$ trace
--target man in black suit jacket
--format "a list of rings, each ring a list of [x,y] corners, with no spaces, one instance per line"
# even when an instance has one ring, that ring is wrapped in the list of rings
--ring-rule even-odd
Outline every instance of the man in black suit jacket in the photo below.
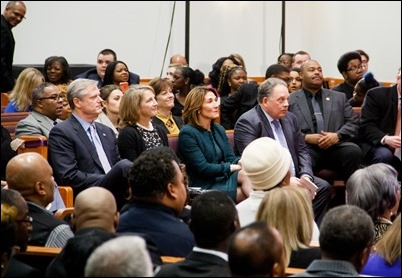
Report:
[[[15,42],[12,31],[11,29],[17,26],[25,17],[26,11],[26,7],[23,1],[9,1],[1,17],[1,61],[0,84],[0,93],[7,93],[13,89],[15,82],[12,70]]]
[[[330,193],[330,184],[324,180],[314,176],[312,169],[310,156],[303,135],[300,130],[297,119],[294,114],[288,112],[288,102],[289,94],[286,83],[282,80],[277,78],[269,78],[261,84],[259,88],[258,99],[259,105],[245,113],[238,119],[234,131],[235,152],[241,155],[244,149],[254,140],[261,137],[268,137],[280,141],[277,133],[273,124],[273,120],[279,120],[286,142],[287,146],[283,146],[288,149],[292,157],[293,165],[291,183],[301,186],[299,178],[306,177],[315,183],[319,188],[316,196],[313,201],[313,207],[315,215],[315,221],[319,225],[328,208]],[[267,155],[276,155],[274,154],[264,154]]]
[[[400,68],[397,77],[397,84],[390,87],[378,87],[368,91],[363,104],[361,112],[361,146],[366,159],[367,163],[371,164],[383,162],[392,165],[396,170],[400,172],[401,162],[400,154],[401,142],[401,122],[397,123],[398,107],[400,110],[401,104],[401,79],[401,73]],[[399,159],[395,154],[396,149],[399,149]],[[399,132],[396,130],[399,125]]]
[[[230,237],[239,227],[239,223],[237,211],[234,202],[224,192],[218,191],[209,191],[201,195],[194,200],[192,204],[190,222],[189,226],[194,235],[196,246],[188,256],[183,261],[172,264],[161,266],[161,269],[156,273],[155,277],[230,277],[230,273],[227,256],[228,241]]]
[[[96,81],[87,79],[76,79],[69,86],[67,97],[73,114],[67,120],[54,126],[51,130],[48,140],[48,151],[49,161],[53,169],[56,182],[61,185],[68,185],[73,187],[74,192],[74,196],[86,188],[93,186],[100,186],[108,189],[115,195],[119,210],[125,202],[125,195],[129,186],[127,181],[128,171],[132,164],[128,159],[120,160],[120,156],[117,149],[116,138],[112,129],[102,124],[94,121],[102,110],[102,100]],[[88,130],[91,124],[94,124],[105,155],[111,168],[109,172],[103,168],[99,152],[91,141],[91,136]]]
[[[314,171],[324,168],[334,169],[343,179],[347,180],[354,171],[362,167],[363,159],[362,151],[359,146],[352,141],[357,141],[358,135],[358,122],[348,101],[344,93],[337,92],[322,88],[324,79],[321,66],[317,61],[311,60],[304,63],[301,67],[302,89],[291,94],[289,98],[289,110],[296,115],[300,128],[305,140],[309,147],[310,154]],[[317,130],[317,120],[314,113],[312,101],[314,96],[317,98],[323,120],[323,130]]]

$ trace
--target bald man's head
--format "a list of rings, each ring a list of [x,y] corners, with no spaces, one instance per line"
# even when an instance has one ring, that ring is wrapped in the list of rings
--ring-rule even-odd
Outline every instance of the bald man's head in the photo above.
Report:
[[[6,170],[6,178],[9,188],[13,189],[21,193],[22,196],[27,200],[46,206],[53,201],[54,187],[55,182],[54,181],[52,168],[44,157],[37,153],[31,152],[20,154],[12,158],[7,165]]]
[[[76,230],[83,228],[92,227],[102,228],[110,232],[115,232],[119,216],[115,199],[112,193],[107,189],[100,187],[90,187],[79,193],[75,199],[73,220]]]

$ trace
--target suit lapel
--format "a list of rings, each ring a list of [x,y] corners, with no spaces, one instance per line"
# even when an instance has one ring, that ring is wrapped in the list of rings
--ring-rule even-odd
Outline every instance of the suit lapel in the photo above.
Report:
[[[301,91],[295,92],[296,96],[296,97],[300,100],[296,101],[296,105],[297,105],[305,121],[308,125],[311,131],[314,133],[314,127],[310,110],[308,103],[303,90],[299,90]]]

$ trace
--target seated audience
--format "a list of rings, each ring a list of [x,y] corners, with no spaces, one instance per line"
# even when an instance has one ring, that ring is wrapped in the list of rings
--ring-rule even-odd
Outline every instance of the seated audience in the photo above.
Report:
[[[362,106],[365,97],[368,90],[369,90],[380,85],[379,84],[371,72],[369,72],[364,75],[362,79],[359,80],[356,84],[353,92],[353,96],[349,101],[350,105],[353,107],[358,107]]]
[[[228,242],[230,237],[239,227],[237,212],[234,202],[225,193],[218,191],[208,191],[195,198],[191,206],[191,213],[189,226],[194,236],[196,244],[192,251],[183,261],[162,266],[155,276],[158,277],[192,277],[196,276],[201,277],[230,277],[227,255]]]
[[[212,70],[209,72],[208,77],[208,84],[207,86],[212,88],[217,91],[222,75],[223,70],[230,66],[242,66],[241,61],[239,61],[239,59],[232,55],[222,57],[217,60],[212,66]]]
[[[253,222],[250,224],[243,227],[234,233],[229,242],[228,253],[229,265],[232,277],[283,277],[285,274],[286,262],[282,236],[277,230],[266,222]]]
[[[274,188],[268,191],[261,202],[259,209],[256,216],[256,221],[265,221],[269,223],[279,231],[283,238],[286,260],[286,267],[307,268],[312,261],[321,257],[320,250],[318,247],[310,247],[310,243],[312,239],[313,229],[313,212],[310,199],[307,190],[296,186],[286,186],[284,187]]]
[[[8,204],[3,204],[2,202],[1,207],[1,237],[0,241],[1,249],[1,277],[4,277],[8,267],[10,260],[14,257],[15,243],[15,239],[16,227],[15,229],[17,215],[18,211],[15,207]]]
[[[53,126],[61,122],[62,121],[58,119],[61,114],[63,109],[63,97],[57,87],[53,84],[49,82],[44,82],[35,87],[32,92],[32,105],[33,111],[24,119],[19,121],[16,127],[15,134],[16,138],[22,135],[41,135],[49,138],[49,133]]]
[[[280,64],[286,66],[287,68],[291,68],[292,64],[292,57],[295,55],[292,53],[282,53],[282,54],[278,56],[277,60],[278,64]]]
[[[106,69],[109,63],[114,62],[112,61],[117,61],[117,56],[115,52],[111,49],[102,49],[98,54],[97,58],[96,67],[80,74],[75,77],[75,79],[82,78],[94,80],[98,82],[98,87],[101,88],[105,74]],[[139,84],[140,80],[140,76],[132,72],[129,72],[129,76],[130,84]]]
[[[121,100],[119,113],[120,117],[120,127],[121,127],[117,141],[119,153],[123,159],[127,159],[133,161],[145,150],[160,146],[168,146],[168,139],[165,131],[152,124],[152,119],[157,113],[158,106],[153,88],[147,85],[133,85],[125,92]]]
[[[32,245],[51,247],[64,247],[68,239],[74,235],[71,229],[67,223],[54,217],[55,216],[45,208],[53,201],[55,188],[52,168],[44,157],[37,153],[31,153],[30,152],[20,154],[11,159],[8,164],[6,170],[6,175],[8,187],[21,193],[21,194],[27,202],[30,216],[32,219],[32,233],[28,244]]]
[[[346,203],[360,207],[370,215],[374,224],[375,239],[372,244],[374,244],[380,239],[392,223],[391,220],[392,215],[396,215],[400,202],[400,184],[398,183],[396,171],[389,165],[382,163],[377,163],[358,170],[350,177],[346,184]]]
[[[169,134],[178,134],[183,125],[183,122],[180,116],[173,115],[171,111],[174,106],[174,95],[172,90],[173,84],[167,79],[155,78],[150,81],[149,85],[154,89],[155,94],[155,98],[158,104],[156,116],[152,118],[152,123],[162,130]]]
[[[109,63],[106,69],[103,82],[102,87],[104,86],[113,84],[119,86],[123,93],[124,93],[129,85],[131,85],[131,81],[129,77],[129,71],[128,67],[126,63],[122,61],[114,61],[110,63]],[[128,86],[124,86],[122,83],[126,84]]]
[[[401,215],[399,214],[382,238],[376,243],[374,251],[372,251],[368,260],[362,271],[360,273],[364,275],[379,276],[384,276],[397,277],[401,275]]]
[[[56,182],[60,184],[72,186],[75,196],[81,191],[92,186],[100,186],[109,189],[115,197],[119,210],[126,201],[125,198],[128,188],[127,174],[132,162],[128,160],[120,160],[116,142],[116,137],[112,129],[95,121],[102,110],[102,98],[94,80],[82,79],[76,79],[69,85],[67,95],[69,103],[73,111],[71,117],[63,122],[56,125],[51,129],[48,140],[48,153],[49,161],[53,169]]]
[[[183,55],[179,54],[175,54],[171,56],[169,62],[170,60],[169,64],[177,64],[181,66],[188,66],[188,64],[187,60]]]
[[[71,83],[72,79],[70,66],[69,65],[65,57],[61,56],[50,56],[52,57],[48,57],[45,61],[44,68],[44,72],[45,82],[50,82],[54,84],[55,85],[62,85],[67,86]]]
[[[311,58],[309,54],[305,51],[301,50],[293,54],[292,59],[291,67],[293,67],[300,68],[306,61],[311,60]]]
[[[117,138],[118,134],[119,116],[119,112],[121,100],[123,96],[123,93],[117,85],[112,84],[104,86],[100,90],[100,95],[103,100],[102,103],[103,109],[96,120],[96,121],[101,123],[111,128],[114,132]]]
[[[289,93],[292,93],[302,88],[302,80],[300,76],[300,68],[294,67],[295,68],[290,68],[289,77],[288,87]]]
[[[194,238],[187,224],[183,223],[179,218],[179,216],[183,210],[187,199],[187,191],[183,174],[179,166],[179,161],[176,155],[171,148],[163,146],[150,149],[143,152],[135,161],[129,172],[130,192],[130,196],[128,202],[120,212],[121,214],[120,221],[117,227],[117,233],[128,233],[132,232],[146,234],[155,242],[162,256],[175,256],[184,257],[188,255],[194,246]]]
[[[185,124],[179,134],[178,152],[185,165],[189,180],[189,187],[200,187],[203,189],[225,191],[235,202],[239,203],[248,197],[252,188],[250,182],[241,169],[241,165],[239,162],[239,157],[235,156],[229,142],[224,129],[221,125],[214,122],[219,116],[219,107],[216,93],[212,88],[206,87],[195,87],[187,96],[183,113],[183,120]]]
[[[27,249],[29,239],[32,233],[32,219],[30,216],[27,203],[20,193],[12,189],[1,189],[1,202],[2,206],[7,205],[17,209],[17,214],[15,220],[13,221],[15,225],[14,246],[19,249],[16,253],[26,251]],[[44,275],[39,270],[25,263],[20,260],[15,256],[10,258],[7,268],[1,277],[38,277]],[[3,220],[3,214],[2,216],[2,222]],[[3,260],[2,263],[3,266]]]
[[[32,111],[32,90],[39,84],[45,81],[44,77],[40,71],[34,68],[25,68],[19,75],[17,79],[16,83],[9,96],[10,101],[5,108],[4,113],[23,112]]]
[[[365,211],[358,207],[353,205],[340,205],[329,210],[325,216],[320,227],[320,236],[319,240],[321,252],[321,259],[313,261],[305,271],[291,276],[296,277],[328,277],[333,276],[358,277],[360,272],[366,263],[370,253],[372,243],[374,239],[374,229],[372,221],[370,217]]]
[[[110,240],[97,247],[90,255],[85,266],[85,277],[153,277],[153,270],[150,256],[146,248],[146,244],[144,239],[135,235],[127,235],[125,236],[121,236]]]

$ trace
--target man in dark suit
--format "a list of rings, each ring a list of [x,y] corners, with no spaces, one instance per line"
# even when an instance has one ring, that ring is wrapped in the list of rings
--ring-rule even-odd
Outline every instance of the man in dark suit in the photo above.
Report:
[[[362,152],[359,146],[352,141],[358,139],[358,123],[351,106],[348,102],[345,94],[322,88],[324,79],[321,66],[316,60],[311,60],[304,63],[301,67],[302,89],[291,94],[289,98],[289,111],[295,114],[306,143],[308,144],[312,163],[313,170],[316,171],[321,168],[325,168],[334,169],[343,179],[347,180],[354,171],[360,168],[363,162],[363,157]],[[318,105],[319,109],[314,109]],[[316,127],[321,125],[322,128]]]
[[[361,146],[366,159],[367,163],[371,164],[383,162],[392,165],[398,171],[400,171],[401,163],[400,149],[401,147],[401,117],[400,113],[401,105],[401,72],[400,68],[397,77],[397,83],[391,87],[378,87],[368,91],[363,104],[361,112]],[[399,117],[398,115],[399,108]]]
[[[116,142],[116,138],[112,129],[102,124],[94,121],[102,110],[102,100],[96,81],[87,79],[77,79],[70,84],[67,94],[68,101],[72,110],[72,116],[63,122],[58,124],[51,129],[48,140],[48,157],[53,169],[56,182],[61,185],[68,185],[73,187],[74,192],[74,196],[86,188],[93,186],[100,186],[108,189],[115,195],[119,210],[125,202],[124,196],[128,188],[128,180],[127,182],[128,171],[132,164],[129,160],[120,160]]]
[[[26,7],[23,1],[9,1],[1,17],[1,61],[0,84],[0,93],[7,93],[13,89],[15,82],[12,70],[15,42],[12,31],[11,29],[17,26],[25,17],[26,11]]]
[[[291,183],[302,186],[299,178],[306,177],[315,183],[319,188],[313,202],[315,217],[318,226],[327,210],[330,196],[330,184],[324,180],[314,176],[312,169],[310,156],[302,134],[300,130],[296,116],[288,111],[289,102],[288,104],[289,94],[287,85],[283,80],[276,78],[269,78],[260,85],[258,93],[258,100],[259,104],[241,116],[237,122],[234,131],[235,150],[238,154],[242,154],[243,150],[254,140],[261,137],[269,137],[280,142],[291,154],[293,163],[291,172],[292,174]],[[282,142],[274,123],[272,123],[277,120],[282,130],[284,138],[287,142]],[[264,154],[267,155],[276,155],[274,154]]]
[[[155,277],[204,277],[230,277],[230,273],[227,256],[227,249],[230,236],[239,228],[239,223],[237,211],[234,202],[224,192],[218,191],[209,191],[201,195],[194,200],[192,204],[190,220],[189,226],[195,238],[196,244],[192,251],[183,261],[172,264],[162,266],[160,270],[156,273]]]
[[[108,64],[114,61],[117,61],[117,56],[115,52],[111,49],[104,49],[98,53],[97,59],[96,68],[91,69],[76,76],[75,79],[82,78],[84,78],[98,81],[97,85],[98,85],[99,89],[102,85],[105,74],[106,69]],[[139,84],[140,80],[140,76],[134,73],[130,72],[129,71],[129,76],[130,84]]]

